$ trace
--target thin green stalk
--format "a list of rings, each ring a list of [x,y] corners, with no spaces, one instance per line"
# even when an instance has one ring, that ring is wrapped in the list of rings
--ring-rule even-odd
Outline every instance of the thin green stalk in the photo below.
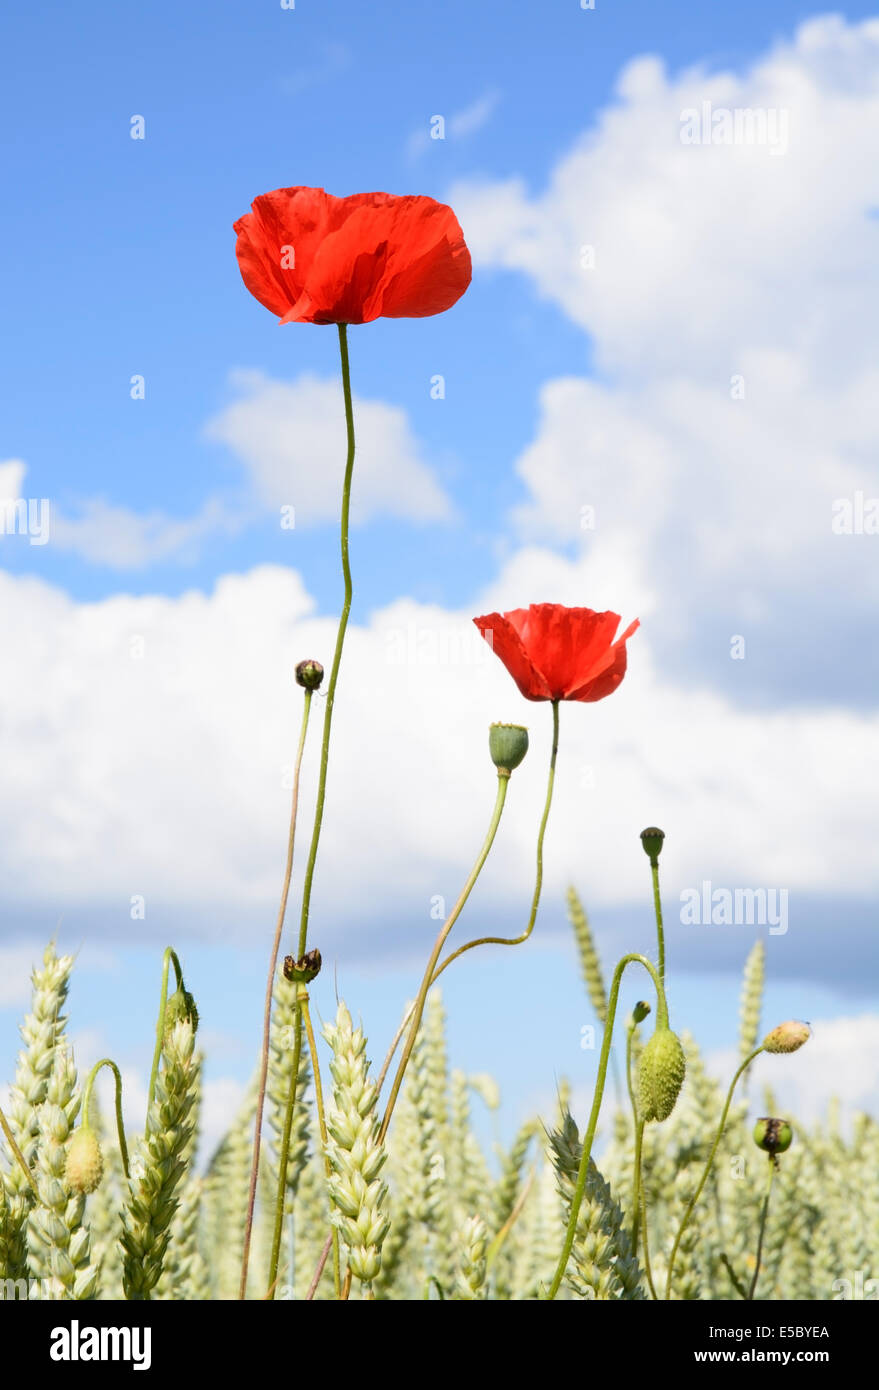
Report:
[[[353,598],[353,588],[349,557],[349,524],[351,489],[355,452],[354,423],[346,324],[338,324],[347,438],[347,457],[343,485],[341,520],[341,555],[344,585],[344,598],[326,696],[318,787],[312,838],[304,877],[298,948],[299,958],[306,952],[311,894],[324,810],[333,708],[345,636]]]
[[[670,1299],[675,1260],[682,1237],[707,1180],[723,1134],[735,1088],[740,1078],[748,1066],[764,1049],[762,1043],[743,1060],[733,1078],[727,1093],[718,1128],[701,1177],[695,1192],[687,1206],[674,1242],[669,1262],[665,1293],[665,1301]]]
[[[89,1127],[89,1110],[92,1092],[98,1073],[102,1067],[108,1067],[112,1070],[115,1080],[115,1110],[118,1139],[123,1170],[126,1179],[130,1178],[128,1151],[125,1134],[122,1110],[122,1079],[118,1066],[108,1057],[97,1062],[90,1071],[84,1090],[81,1108],[83,1127]]]
[[[183,976],[178,957],[173,948],[169,947],[164,951],[160,1007],[157,1025],[155,1047],[149,1085],[147,1107],[147,1117],[145,1130],[149,1130],[149,1115],[153,1104],[158,1073],[164,1042],[166,1012],[168,993],[168,982],[170,965],[173,961],[178,990],[183,988]]]
[[[286,1199],[286,1179],[291,1135],[295,1111],[297,1085],[300,1067],[302,1038],[301,1009],[297,1007],[290,1088],[278,1157],[279,1179],[270,1261],[268,1299],[273,1300],[277,1283]]]
[[[426,968],[412,1014],[409,1030],[379,1131],[379,1144],[383,1141],[387,1132],[408,1062],[415,1044],[427,995],[433,981],[435,968],[444,944],[462,911],[477,880],[490,851],[496,835],[504,805],[510,775],[499,772],[496,799],[489,826],[483,845],[459,897],[449,916],[438,934]]]
[[[279,908],[271,951],[264,1007],[262,1048],[254,1128],[253,1148],[243,1248],[239,1299],[245,1299],[259,1170],[261,1139],[270,1051],[272,1003],[282,936],[292,875],[298,806],[300,775],[313,691],[307,687],[304,692],[304,702],[299,739],[294,769],[286,863]]]
[[[660,977],[664,982],[665,976],[665,943],[659,880],[658,859],[654,857],[650,860],[653,889],[654,905],[656,919],[658,946],[658,968]]]
[[[559,701],[552,701],[553,720],[553,737],[548,782],[544,807],[538,834],[536,860],[536,880],[528,923],[524,931],[515,938],[485,937],[473,940],[463,945],[448,956],[435,972],[431,984],[435,982],[447,967],[462,954],[480,945],[489,944],[516,945],[525,942],[530,936],[535,926],[542,889],[543,877],[543,848],[546,829],[552,801],[559,741]]]
[[[312,835],[304,878],[297,954],[300,959],[306,952],[311,896],[325,803],[330,741],[335,695],[346,633],[353,597],[353,586],[349,556],[349,526],[351,490],[356,447],[346,324],[340,323],[338,329],[347,440],[347,454],[343,485],[340,530],[340,542],[344,589],[344,597],[326,695],[318,784]],[[270,1275],[270,1286],[277,1278],[283,1217],[290,1135],[292,1129],[302,1038],[302,1012],[297,1010],[294,1028],[294,1068],[291,1079],[284,1133],[279,1156],[279,1196],[276,1212]]]
[[[40,1200],[38,1187],[35,1179],[14,1136],[3,1111],[0,1108],[0,1126],[14,1156],[21,1168],[37,1200]]]
[[[315,1089],[315,1104],[324,1156],[325,1171],[328,1181],[332,1176],[333,1171],[328,1149],[329,1139],[326,1122],[318,1052],[309,1009],[309,995],[303,984],[298,990],[298,1001],[301,1007],[310,1053]],[[340,1250],[338,1231],[334,1228],[332,1234],[335,1293],[338,1300],[341,1296]]]
[[[644,1269],[651,1296],[654,1301],[658,1301],[657,1295],[652,1276],[649,1252],[646,1201],[646,1190],[642,1183],[641,1190],[642,1241]]]
[[[598,1125],[598,1115],[604,1095],[605,1082],[608,1077],[608,1066],[620,984],[623,978],[623,970],[635,960],[649,972],[656,991],[656,1027],[669,1026],[669,1011],[665,996],[665,989],[653,963],[644,956],[631,951],[619,961],[613,976],[608,1002],[608,1018],[601,1044],[601,1055],[598,1059],[598,1070],[588,1128],[584,1137],[579,1171],[570,1210],[562,1253],[547,1295],[551,1301],[561,1288],[577,1231],[577,1222],[586,1187],[592,1147]]]
[[[631,1108],[636,1139],[634,1166],[634,1180],[632,1206],[634,1214],[631,1241],[633,1253],[637,1255],[638,1245],[638,1231],[640,1214],[639,1197],[641,1178],[641,1154],[643,1135],[643,1122],[639,1122],[637,1102],[634,1089],[633,1072],[633,1046],[635,1030],[637,1026],[633,1018],[627,1029],[626,1062],[626,1079]]]
[[[767,1218],[773,1182],[777,1166],[777,1160],[771,1154],[769,1165],[769,1179],[762,1209],[760,1223],[755,1268],[748,1292],[747,1297],[749,1301],[754,1300],[756,1287],[761,1267],[762,1255]]]
[[[547,1296],[550,1301],[555,1298],[561,1285],[574,1242],[577,1222],[588,1178],[588,1167],[604,1091],[619,992],[623,972],[627,965],[634,962],[642,964],[651,975],[657,994],[657,1027],[668,1026],[668,1012],[664,986],[653,963],[639,953],[629,953],[619,961],[614,972],[608,1003],[608,1010],[599,1062],[597,1079],[587,1131],[583,1139],[582,1154],[563,1247],[557,1268]]]

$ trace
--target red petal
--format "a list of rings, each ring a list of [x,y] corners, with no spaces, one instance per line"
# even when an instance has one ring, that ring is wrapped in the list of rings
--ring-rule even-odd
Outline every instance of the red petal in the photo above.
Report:
[[[514,626],[507,620],[514,615],[493,613],[473,620],[480,632],[489,642],[493,650],[503,663],[524,696],[534,701],[551,699],[552,695],[545,681],[533,664]]]

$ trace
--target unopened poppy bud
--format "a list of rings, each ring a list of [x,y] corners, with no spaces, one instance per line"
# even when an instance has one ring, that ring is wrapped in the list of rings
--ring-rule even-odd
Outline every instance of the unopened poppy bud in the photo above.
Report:
[[[758,1147],[773,1156],[786,1151],[792,1143],[793,1133],[791,1126],[785,1120],[776,1118],[762,1117],[756,1121],[753,1132],[754,1141]]]
[[[96,1190],[102,1180],[104,1168],[103,1156],[97,1137],[90,1127],[84,1124],[73,1134],[68,1147],[65,1172],[67,1185],[75,1194],[86,1195]]]
[[[656,827],[648,827],[641,832],[640,836],[645,853],[649,856],[651,863],[655,863],[661,852],[665,835],[663,831]]]
[[[634,1024],[639,1024],[651,1013],[651,1006],[649,1002],[641,1000],[637,1002],[634,1007],[632,1013],[632,1017]]]
[[[324,674],[324,668],[320,662],[310,659],[299,662],[295,669],[295,678],[297,683],[307,690],[313,691],[318,689],[322,682]]]
[[[811,1031],[807,1023],[796,1020],[789,1020],[779,1025],[768,1033],[764,1039],[762,1045],[763,1050],[772,1053],[790,1053],[799,1049],[811,1037]]]
[[[529,742],[527,729],[523,726],[495,723],[490,726],[489,737],[490,754],[500,776],[508,776],[523,760],[528,750]]]
[[[185,1020],[190,1022],[194,1033],[198,1030],[199,1018],[198,1011],[192,994],[181,986],[167,1000],[165,1016],[165,1036],[167,1037],[178,1021]]]
[[[292,956],[284,957],[283,971],[285,978],[290,981],[306,984],[312,981],[320,971],[322,963],[320,951],[316,948],[309,951],[297,960]]]
[[[666,1026],[658,1026],[645,1046],[640,1059],[638,1080],[640,1118],[646,1121],[655,1120],[662,1122],[671,1114],[681,1090],[686,1070],[685,1056],[679,1038]]]

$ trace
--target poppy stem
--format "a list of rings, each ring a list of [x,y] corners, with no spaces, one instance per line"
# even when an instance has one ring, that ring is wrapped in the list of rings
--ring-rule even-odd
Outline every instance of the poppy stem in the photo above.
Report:
[[[311,895],[325,802],[330,740],[335,695],[345,638],[353,597],[353,587],[349,556],[349,527],[351,490],[356,446],[346,323],[338,323],[338,328],[347,440],[347,454],[343,485],[340,530],[340,541],[344,591],[344,599],[339,621],[325,704],[318,785],[312,834],[303,885],[297,956],[300,960],[306,951]],[[284,1134],[279,1158],[278,1189],[279,1195],[270,1265],[269,1284],[273,1297],[280,1256],[280,1229],[282,1224],[291,1131],[302,1046],[302,1010],[297,1008],[294,1026],[294,1066],[291,1075]]]
[[[245,1299],[258,1179],[262,1129],[270,1051],[271,1015],[277,965],[291,881],[298,807],[300,775],[313,691],[305,688],[304,701],[299,740],[294,768],[286,862],[279,909],[270,957],[264,1007],[262,1048],[254,1130],[251,1170],[239,1292],[239,1299]],[[280,1199],[283,1207],[284,1192]]]
[[[612,980],[592,1108],[582,1146],[582,1153],[561,1256],[547,1296],[550,1301],[554,1299],[560,1287],[573,1246],[579,1214],[587,1182],[592,1148],[606,1081],[614,1023],[622,975],[627,965],[636,961],[644,966],[650,974],[657,992],[658,1016],[667,1015],[664,987],[655,966],[647,957],[637,953],[630,953],[621,958],[616,967]]]
[[[661,900],[659,883],[658,860],[655,856],[651,861],[651,869],[658,944],[658,966],[660,977],[664,982],[665,976],[665,944]]]
[[[755,1267],[747,1294],[747,1299],[752,1302],[755,1297],[756,1286],[760,1273],[765,1233],[768,1212],[774,1178],[777,1167],[777,1160],[774,1155],[770,1155],[769,1162],[769,1179],[761,1212]]]
[[[436,971],[431,981],[431,985],[455,959],[467,951],[484,944],[518,945],[524,942],[530,937],[535,925],[542,891],[543,875],[543,850],[545,834],[552,802],[559,741],[559,700],[552,700],[553,720],[553,738],[546,797],[538,834],[536,858],[536,878],[530,913],[526,929],[516,938],[485,937],[473,940],[461,946],[446,958]]]
[[[347,437],[347,457],[343,485],[340,536],[344,592],[344,598],[326,696],[317,797],[311,843],[304,877],[297,956],[302,957],[306,950],[312,887],[323,818],[327,778],[330,739],[335,695],[347,626],[353,598],[353,588],[349,557],[349,523],[351,490],[355,453],[355,436],[346,323],[338,326]]]
[[[399,1062],[379,1131],[378,1140],[380,1145],[386,1135],[407,1066],[416,1041],[427,995],[435,977],[434,973],[437,961],[447,938],[464,907],[493,845],[502,814],[510,775],[499,773],[496,799],[489,826],[483,845],[458,899],[437,937],[426,968],[411,1016],[411,1020],[402,1055]]]
[[[736,1086],[741,1076],[754,1059],[765,1049],[762,1043],[744,1059],[734,1075],[727,1093],[716,1134],[698,1185],[686,1208],[670,1254],[665,1289],[665,1300],[670,1301],[675,1263],[681,1240],[706,1183],[725,1129],[728,1114]]]

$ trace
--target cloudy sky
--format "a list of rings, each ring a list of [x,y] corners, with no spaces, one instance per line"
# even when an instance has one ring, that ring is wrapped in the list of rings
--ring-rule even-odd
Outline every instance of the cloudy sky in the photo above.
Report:
[[[299,701],[291,670],[304,655],[329,660],[340,596],[336,520],[345,444],[334,330],[277,323],[242,287],[230,227],[258,193],[286,184],[428,193],[454,205],[475,258],[472,288],[440,318],[378,322],[350,331],[358,439],[352,541],[356,602],[344,661],[312,928],[328,967],[314,990],[319,1010],[331,1013],[336,984],[382,1051],[431,942],[437,900],[452,904],[483,836],[494,794],[485,729],[496,718],[530,725],[532,750],[514,779],[501,833],[460,930],[522,930],[550,740],[549,708],[527,703],[471,627],[474,614],[552,600],[641,618],[623,687],[603,704],[564,706],[543,913],[528,947],[470,957],[445,976],[454,1065],[500,1078],[506,1127],[551,1095],[558,1075],[586,1084],[595,1065],[580,1031],[590,1021],[564,916],[564,887],[574,881],[588,905],[608,967],[622,949],[653,950],[649,874],[637,832],[661,824],[673,1013],[721,1061],[736,1035],[738,980],[754,926],[679,919],[687,890],[764,889],[785,912],[770,932],[767,1024],[789,1015],[811,1019],[817,1036],[777,1094],[810,1115],[841,1085],[848,1106],[879,1106],[878,786],[879,374],[879,18],[859,2],[832,16],[810,3],[732,6],[484,3],[219,3],[182,10],[161,0],[147,12],[101,3],[6,16],[5,182],[0,503],[29,503],[28,522],[0,533],[0,1074],[11,1074],[29,961],[52,931],[80,955],[71,1007],[83,1064],[111,1051],[143,1090],[162,947],[177,944],[202,1010],[213,1128],[222,1122],[253,1067],[264,969],[280,884]],[[302,827],[314,802],[316,739],[305,760]]]

